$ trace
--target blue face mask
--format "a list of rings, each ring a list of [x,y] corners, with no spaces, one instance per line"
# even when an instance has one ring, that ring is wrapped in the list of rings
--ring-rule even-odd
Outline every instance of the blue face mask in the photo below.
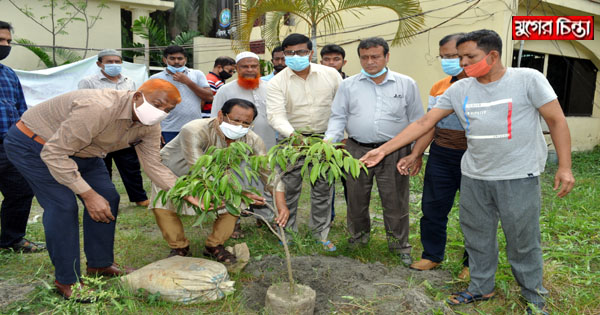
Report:
[[[447,74],[451,76],[455,76],[459,74],[464,70],[460,66],[460,59],[458,58],[454,58],[452,59],[441,59],[441,63],[443,71]]]
[[[117,76],[121,73],[122,69],[122,65],[120,64],[105,64],[104,67],[104,72],[108,75],[112,77],[116,77]]]
[[[170,72],[175,73],[181,72],[185,71],[186,67],[185,66],[179,67],[174,67],[170,65],[168,65],[167,68]]]
[[[361,69],[361,73],[362,73],[366,76],[370,78],[375,78],[380,76],[386,73],[387,71],[387,67],[384,67],[382,70],[375,74],[370,74],[363,69]]]
[[[309,58],[310,54],[306,56],[296,56],[298,55],[290,56],[285,56],[285,62],[287,66],[288,67],[294,71],[301,71],[307,68],[310,64]]]

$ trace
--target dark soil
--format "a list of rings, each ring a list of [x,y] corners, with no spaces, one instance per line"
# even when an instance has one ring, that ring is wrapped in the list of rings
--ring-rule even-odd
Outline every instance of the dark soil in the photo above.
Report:
[[[8,305],[16,301],[19,301],[25,299],[26,295],[30,293],[35,287],[35,285],[29,284],[23,284],[13,283],[9,281],[0,280],[0,308]]]
[[[294,271],[294,277],[297,282],[309,286],[316,291],[317,296],[315,314],[348,313],[394,314],[430,314],[434,311],[451,312],[442,301],[435,301],[427,291],[425,280],[434,288],[444,286],[447,281],[451,280],[451,276],[448,271],[438,270],[419,272],[401,266],[393,267],[388,267],[380,263],[373,263],[365,264],[353,259],[341,256],[337,257],[319,256],[292,257],[292,267]],[[275,256],[266,256],[261,261],[251,261],[245,270],[256,278],[244,283],[243,294],[247,306],[257,311],[263,310],[266,293],[269,286],[273,284],[287,281],[287,273],[285,265],[285,259]]]

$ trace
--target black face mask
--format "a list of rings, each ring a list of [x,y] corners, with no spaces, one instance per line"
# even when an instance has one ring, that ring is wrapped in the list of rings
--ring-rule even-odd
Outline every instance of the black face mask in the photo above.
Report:
[[[0,45],[0,60],[2,60],[6,58],[10,53],[11,49],[11,46]]]
[[[231,75],[230,73],[223,70],[224,71],[220,71],[218,75],[219,75],[220,78],[224,81],[231,77],[232,77],[232,73]]]
[[[273,67],[274,71],[277,73],[278,73],[287,67],[286,66],[285,64],[281,65],[278,65]]]

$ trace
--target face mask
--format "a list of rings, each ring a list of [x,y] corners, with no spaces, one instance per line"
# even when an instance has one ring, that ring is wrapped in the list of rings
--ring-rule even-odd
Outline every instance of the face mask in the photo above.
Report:
[[[155,107],[151,104],[147,102],[142,93],[143,104],[138,107],[134,101],[133,107],[134,105],[134,111],[140,122],[145,125],[153,125],[158,123],[167,117],[168,113]]]
[[[231,77],[233,75],[228,72],[223,70],[224,71],[220,71],[218,75],[219,75],[220,78],[224,81]]]
[[[466,73],[469,77],[474,77],[476,78],[484,76],[488,74],[495,62],[490,65],[488,64],[486,60],[490,53],[488,53],[483,59],[476,63],[471,65],[464,67],[464,69]]]
[[[117,76],[121,73],[122,69],[122,65],[120,64],[105,64],[104,67],[104,72],[108,75],[112,77],[116,77]]]
[[[309,57],[311,55],[304,56],[300,56],[294,55],[296,56],[285,56],[285,62],[287,66],[288,67],[294,71],[301,71],[307,68],[310,64]]]
[[[361,69],[361,73],[362,73],[366,76],[370,78],[375,78],[380,76],[387,72],[387,67],[384,67],[382,70],[375,74],[370,74],[363,69]]]
[[[6,58],[9,54],[11,50],[11,46],[0,45],[0,60],[2,60]]]
[[[241,138],[247,134],[249,130],[249,128],[245,128],[241,125],[234,125],[224,122],[222,122],[219,126],[224,135],[229,139],[234,140]]]
[[[461,73],[464,70],[460,66],[459,58],[453,58],[451,59],[441,59],[441,63],[443,71],[447,74],[451,76],[455,76]]]
[[[185,71],[186,67],[184,66],[180,67],[176,67],[169,65],[168,64],[167,68],[170,72],[175,73],[181,72]]]

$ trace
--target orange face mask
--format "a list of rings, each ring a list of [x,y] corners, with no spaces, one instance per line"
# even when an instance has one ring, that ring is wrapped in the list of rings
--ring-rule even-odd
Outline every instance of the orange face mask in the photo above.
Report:
[[[471,65],[465,66],[464,69],[467,76],[476,78],[484,76],[489,73],[492,67],[495,63],[495,60],[491,65],[487,63],[487,58],[491,53],[490,51],[483,59],[476,63]]]

